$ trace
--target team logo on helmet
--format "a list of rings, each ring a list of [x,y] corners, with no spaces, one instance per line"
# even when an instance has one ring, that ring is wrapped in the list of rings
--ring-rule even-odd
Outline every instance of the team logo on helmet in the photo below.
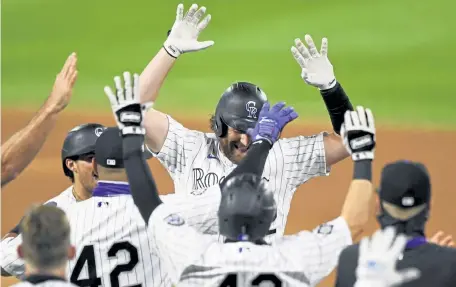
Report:
[[[248,113],[248,118],[255,118],[256,120],[257,116],[256,117],[257,112],[256,103],[253,101],[248,101],[246,104],[246,110]]]
[[[95,135],[98,137],[103,133],[104,129],[105,128],[99,127],[98,126],[95,130]]]

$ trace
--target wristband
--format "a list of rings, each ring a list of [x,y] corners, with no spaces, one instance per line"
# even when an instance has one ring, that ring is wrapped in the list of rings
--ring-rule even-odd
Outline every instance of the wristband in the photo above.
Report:
[[[356,161],[354,163],[354,170],[353,179],[356,180],[365,180],[372,181],[372,160],[368,159],[364,159],[366,160],[362,160]]]
[[[334,130],[336,134],[340,135],[341,124],[342,125],[344,121],[344,116],[346,111],[349,110],[353,111],[354,110],[350,100],[339,83],[336,83],[335,87],[325,90],[321,90],[320,93],[322,96],[330,116],[331,122],[333,126],[333,130]]]

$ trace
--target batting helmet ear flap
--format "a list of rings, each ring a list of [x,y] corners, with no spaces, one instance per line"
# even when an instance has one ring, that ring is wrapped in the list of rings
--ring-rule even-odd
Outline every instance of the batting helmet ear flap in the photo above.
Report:
[[[227,134],[228,128],[228,127],[222,120],[220,116],[216,116],[215,121],[215,133],[217,136],[218,137],[223,137]]]

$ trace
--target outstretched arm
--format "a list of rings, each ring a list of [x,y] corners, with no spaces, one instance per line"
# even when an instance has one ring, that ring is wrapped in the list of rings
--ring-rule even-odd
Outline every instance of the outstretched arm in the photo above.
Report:
[[[72,94],[72,89],[77,77],[76,65],[77,61],[76,54],[72,53],[67,59],[61,71],[57,76],[52,92],[44,104],[30,122],[21,130],[16,133],[3,144],[1,148],[1,185],[2,187],[18,176],[29,164],[35,157],[42,147],[45,141],[52,130],[57,120],[58,115],[68,104]]]
[[[328,167],[344,159],[349,156],[343,145],[341,138],[339,138],[341,126],[344,121],[344,115],[346,111],[354,109],[348,97],[340,84],[336,80],[332,65],[327,57],[328,49],[328,42],[326,38],[323,38],[320,53],[317,49],[310,35],[305,35],[305,41],[308,45],[308,49],[299,38],[295,40],[295,46],[291,47],[292,54],[302,69],[301,76],[306,83],[310,85],[318,88],[328,111],[331,121],[333,127],[334,133],[327,135],[324,139],[326,161]]]
[[[184,53],[198,51],[205,49],[213,45],[213,41],[198,42],[198,35],[206,28],[212,16],[208,15],[203,19],[206,9],[205,7],[199,7],[195,3],[189,8],[188,12],[184,15],[184,8],[183,4],[179,4],[177,8],[175,22],[164,45],[144,70],[140,78],[140,99],[144,109],[146,110],[145,116],[145,120],[143,124],[146,130],[146,144],[152,151],[156,153],[160,151],[166,139],[168,132],[168,119],[165,114],[153,109],[153,105],[158,96],[158,93],[166,77],[173,66],[177,58]]]

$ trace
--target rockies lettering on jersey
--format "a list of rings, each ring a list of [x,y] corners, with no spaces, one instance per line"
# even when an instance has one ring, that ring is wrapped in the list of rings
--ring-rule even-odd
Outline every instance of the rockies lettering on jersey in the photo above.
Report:
[[[76,247],[77,253],[75,258],[69,262],[67,273],[71,282],[79,286],[133,286],[137,284],[144,286],[170,286],[169,278],[162,267],[161,259],[158,257],[154,240],[147,232],[147,228],[130,194],[128,183],[99,181],[97,188],[93,192],[93,197],[84,201],[72,205],[65,211],[69,219],[71,230],[71,241]],[[176,215],[188,217],[188,224],[197,230],[215,238],[218,232],[217,212],[220,201],[220,190],[218,185],[212,187],[218,190],[194,199],[175,194],[161,196],[162,201],[176,208]],[[17,255],[17,247],[23,239],[19,236],[2,244],[2,268],[9,267],[4,265],[5,259],[16,262],[7,271],[16,274],[24,274],[24,263]]]
[[[282,237],[271,244],[258,245],[248,242],[220,243],[214,237],[202,234],[188,226],[185,217],[178,218],[175,208],[164,203],[157,207],[153,212],[149,220],[148,229],[149,234],[154,237],[161,258],[173,284],[180,286],[259,286],[263,283],[271,283],[267,286],[315,286],[335,268],[340,252],[347,246],[352,244],[351,233],[346,222],[341,216],[316,228],[312,232],[303,231],[294,235]]]
[[[208,192],[208,188],[221,182],[236,166],[224,156],[220,149],[218,140],[214,134],[187,129],[168,115],[169,125],[168,134],[161,151],[156,156],[168,171],[174,182],[175,192],[198,196]],[[323,139],[325,133],[311,136],[303,136],[281,139],[275,143],[269,154],[264,170],[263,178],[267,179],[269,188],[274,192],[277,208],[277,217],[272,225],[272,229],[277,229],[276,233],[265,238],[268,242],[283,235],[293,195],[298,186],[314,177],[328,175],[330,170],[326,166],[324,143]]]

